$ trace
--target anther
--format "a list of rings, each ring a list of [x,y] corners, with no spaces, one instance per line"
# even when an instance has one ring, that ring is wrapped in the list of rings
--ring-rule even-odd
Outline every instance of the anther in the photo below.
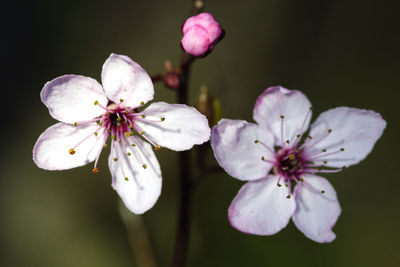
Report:
[[[292,197],[289,195],[287,195],[286,198],[289,199]]]
[[[103,147],[106,148],[107,148],[108,145],[106,144],[105,143]]]
[[[308,136],[309,139],[312,139],[312,136]]]
[[[75,150],[72,148],[70,149],[69,150],[69,154],[74,155],[75,154]]]
[[[286,143],[289,144],[289,140],[286,140]]]
[[[277,186],[280,187],[281,187],[281,184],[277,183]]]
[[[116,141],[119,143],[122,143],[122,141],[120,140]]]
[[[288,185],[289,184],[285,183],[285,187],[288,187]]]
[[[161,121],[165,121],[165,117],[163,117],[162,116]]]
[[[112,159],[116,162],[118,159],[119,158],[114,158]]]
[[[146,116],[143,114],[140,116],[144,119]]]
[[[99,169],[96,167],[92,169],[92,172],[96,174],[97,173],[99,172]]]
[[[132,123],[131,125],[130,123],[129,128],[131,128],[132,130],[133,126]]]
[[[253,142],[257,144],[257,143],[260,141],[256,140]]]
[[[144,104],[143,100],[141,103],[140,101],[140,105],[144,105]]]
[[[313,111],[313,107],[309,107],[310,112],[312,109]]]
[[[346,167],[347,166],[343,166],[342,169],[345,169]]]
[[[144,132],[143,130],[142,132],[139,133],[143,135],[144,133]]]
[[[302,136],[299,134],[297,134],[296,137],[299,138]]]
[[[127,181],[129,181],[128,177],[123,178]]]
[[[144,163],[142,167],[145,169],[147,168],[147,165],[145,164]]]
[[[117,121],[121,121],[122,119],[123,118],[119,117],[118,116]]]
[[[115,136],[113,135],[111,135],[111,139],[115,139]]]
[[[332,129],[330,129],[329,128],[328,133],[331,133],[332,131]]]
[[[102,126],[103,124],[100,120],[98,123],[99,126]]]
[[[96,132],[93,133],[95,134],[93,135],[98,136],[98,133]]]
[[[261,159],[263,162],[265,160],[264,156],[262,156]]]
[[[125,137],[130,137],[131,136],[131,132],[126,132],[124,133]]]
[[[125,100],[122,99],[120,99],[120,103],[121,103]]]
[[[98,100],[94,101],[94,105],[98,105],[100,103],[97,101]]]
[[[324,194],[326,192],[323,190],[321,190],[321,194]]]
[[[131,156],[131,153],[129,152],[126,154],[129,156]]]
[[[74,124],[73,122],[73,126],[76,127],[78,125],[76,121]]]
[[[295,155],[293,154],[289,154],[288,157],[290,160],[294,160],[295,159]]]
[[[344,148],[341,148],[340,151],[344,151]]]
[[[327,161],[323,161],[324,165],[325,164],[329,163]]]
[[[155,147],[155,150],[160,150],[161,147],[158,145]]]
[[[324,149],[323,148],[322,152],[326,152],[328,150]]]
[[[280,115],[280,118],[282,119],[286,118],[282,115]]]
[[[135,144],[131,144],[131,146],[135,147],[137,145]]]
[[[299,182],[304,182],[304,180],[301,176],[299,180],[301,181]]]

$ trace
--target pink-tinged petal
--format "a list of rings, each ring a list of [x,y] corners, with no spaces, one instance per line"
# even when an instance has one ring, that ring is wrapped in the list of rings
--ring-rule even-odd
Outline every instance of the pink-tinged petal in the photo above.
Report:
[[[205,53],[206,53],[209,48],[211,42],[210,39],[208,32],[202,27],[198,25],[195,25],[187,30],[183,37],[181,41],[182,46],[186,53],[191,54],[195,56],[199,56]]]
[[[307,130],[311,117],[311,103],[304,94],[296,90],[289,90],[280,86],[272,87],[265,90],[263,94],[258,97],[254,110],[253,115],[254,120],[261,126],[266,128],[272,131],[277,141],[277,145],[281,145],[283,140],[284,141],[288,140],[292,143],[295,139],[297,134],[301,134]],[[283,129],[283,135],[282,132],[282,127]]]
[[[305,146],[306,153],[312,161],[322,164],[326,160],[325,166],[340,167],[353,165],[358,163],[366,157],[371,151],[374,145],[381,136],[386,126],[386,122],[382,118],[380,114],[370,110],[366,110],[344,107],[339,107],[327,111],[321,114],[313,124],[312,123],[310,134],[313,138]],[[328,130],[332,130],[329,134]]]
[[[268,149],[274,150],[273,136],[261,129],[258,125],[240,120],[231,120],[223,119],[212,129],[211,142],[215,157],[222,168],[230,175],[241,180],[252,180],[261,178],[266,176],[272,168],[274,157],[272,153]]]
[[[335,239],[335,235],[332,230],[341,212],[341,209],[334,189],[330,183],[324,178],[308,174],[303,176],[304,182],[296,185],[295,192],[295,197],[297,205],[297,208],[293,216],[293,220],[298,229],[306,235],[309,238],[317,242],[322,243],[330,242]]]
[[[192,107],[180,104],[169,104],[162,102],[152,103],[152,104],[142,112],[145,117],[146,118],[135,121],[135,124],[141,128],[144,132],[144,136],[147,137],[159,146],[168,148],[177,151],[187,150],[193,147],[193,145],[199,145],[209,140],[210,136],[210,129],[206,117],[194,108]]]
[[[287,225],[296,208],[296,204],[293,197],[288,198],[289,188],[283,186],[279,187],[277,186],[278,178],[277,176],[270,175],[266,178],[247,182],[240,190],[230,205],[228,212],[229,221],[234,228],[245,233],[259,235],[272,235],[278,232]]]
[[[93,104],[97,101],[100,105],[107,106],[108,100],[101,85],[95,80],[88,77],[77,75],[65,75],[56,78],[51,81],[47,82],[41,92],[41,101],[47,106],[52,117],[60,121],[67,123],[71,123],[89,120],[102,115],[105,111],[98,105]]]
[[[103,147],[103,131],[99,131],[97,136],[94,134],[98,127],[97,123],[92,123],[85,125],[79,125],[75,127],[71,125],[62,123],[58,123],[45,130],[38,139],[33,150],[33,159],[38,167],[48,170],[63,170],[85,165],[95,160],[96,157]],[[70,148],[74,148],[75,154],[70,154]],[[82,140],[83,142],[79,144]]]
[[[123,101],[124,105],[130,107],[138,107],[153,99],[154,91],[153,85],[151,79],[146,72],[140,65],[133,61],[128,57],[123,55],[111,54],[109,58],[105,62],[102,69],[102,81],[105,92],[109,99],[116,103]]]
[[[217,23],[217,22],[213,16],[209,13],[205,12],[189,18],[185,21],[185,22],[182,28],[182,32],[184,33],[191,27],[195,25],[199,25],[206,29],[209,24]]]
[[[128,209],[134,213],[141,214],[153,207],[160,195],[162,184],[162,180],[160,166],[150,145],[136,137],[134,141],[135,147],[126,142],[121,144],[115,142],[114,153],[110,154],[108,163],[112,177],[112,187],[116,190]],[[115,157],[118,160],[114,161]]]

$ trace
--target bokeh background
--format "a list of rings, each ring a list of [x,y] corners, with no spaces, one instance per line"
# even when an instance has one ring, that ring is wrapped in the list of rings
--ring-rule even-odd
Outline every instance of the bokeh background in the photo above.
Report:
[[[400,266],[399,161],[399,130],[400,38],[398,14],[399,4],[395,1],[310,0],[306,1],[282,0],[208,1],[205,9],[214,14],[226,31],[226,37],[208,57],[194,63],[189,96],[193,106],[201,85],[205,84],[221,101],[224,117],[251,121],[254,102],[266,87],[277,84],[303,90],[314,105],[314,115],[334,106],[348,106],[377,110],[388,121],[388,127],[368,158],[360,164],[335,175],[326,175],[337,190],[343,211],[334,229],[338,238],[330,244],[318,244],[308,239],[291,224],[285,229],[272,237],[261,237],[242,234],[231,227],[226,217],[229,204],[243,183],[222,173],[209,175],[197,187],[193,197],[191,240],[187,266]],[[104,1],[96,0],[37,0],[2,3],[2,109],[0,178],[0,265],[7,267],[136,266],[137,257],[133,255],[125,226],[119,212],[119,198],[110,186],[111,181],[105,155],[100,160],[101,173],[91,174],[91,165],[67,171],[50,172],[37,168],[32,160],[32,148],[39,134],[54,122],[38,96],[45,82],[63,74],[75,73],[100,79],[101,66],[111,52],[128,55],[143,66],[150,75],[162,72],[164,59],[178,64],[180,53],[179,42],[181,37],[180,26],[190,12],[191,0]],[[169,266],[173,248],[178,200],[177,153],[165,149],[157,152],[164,178],[162,194],[156,206],[140,218],[146,228],[159,266]],[[157,83],[155,99],[175,103],[175,94]],[[209,154],[211,165],[216,163]]]

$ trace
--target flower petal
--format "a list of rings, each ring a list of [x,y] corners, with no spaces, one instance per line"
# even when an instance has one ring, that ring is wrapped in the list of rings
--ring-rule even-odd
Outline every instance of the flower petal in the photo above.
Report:
[[[380,114],[370,110],[366,110],[344,107],[338,107],[327,111],[321,114],[316,121],[312,124],[310,134],[314,138],[305,144],[305,150],[311,160],[322,165],[322,161],[327,161],[327,166],[340,167],[353,165],[358,163],[366,157],[371,151],[374,145],[381,135],[386,126],[386,122],[382,118]],[[330,153],[340,151],[340,152],[332,154]],[[328,134],[329,129],[333,130]],[[326,153],[321,151],[326,149]],[[339,150],[344,149],[344,151]]]
[[[211,142],[215,157],[223,169],[230,175],[241,180],[252,180],[261,178],[266,176],[272,167],[274,158],[273,154],[264,146],[268,146],[272,150],[274,145],[273,142],[273,136],[263,130],[258,125],[240,120],[231,120],[223,119],[212,129]],[[264,157],[264,162],[261,158]]]
[[[135,144],[134,148],[130,143],[120,144],[115,142],[114,153],[110,154],[109,161],[109,166],[113,181],[112,182],[112,187],[116,190],[128,209],[134,213],[141,214],[153,207],[160,195],[162,183],[161,172],[159,164],[151,147],[148,143],[144,142],[139,138],[135,138]],[[118,158],[118,160],[114,162],[114,158]],[[130,156],[126,154],[130,152]]]
[[[123,55],[111,54],[104,64],[102,70],[102,83],[107,97],[116,103],[124,102],[127,107],[138,107],[153,99],[154,91],[153,85],[151,79],[146,72],[140,65],[133,61],[128,57]]]
[[[182,32],[185,34],[188,32],[191,27],[196,26],[200,26],[207,31],[207,33],[210,39],[210,43],[214,42],[221,34],[222,30],[219,24],[211,14],[209,13],[203,12],[205,13],[202,13],[187,19],[184,24],[182,28]]]
[[[162,102],[153,103],[141,113],[146,116],[144,120],[140,118],[134,122],[144,131],[144,135],[152,140],[158,145],[177,151],[187,150],[191,148],[196,144],[201,144],[209,140],[210,136],[210,129],[206,117],[194,108],[192,107],[180,104],[169,104]]]
[[[94,133],[98,128],[97,123],[92,123],[85,125],[79,125],[75,127],[71,125],[62,123],[58,123],[45,130],[38,139],[33,150],[33,159],[38,167],[48,170],[63,170],[85,165],[94,160],[100,152],[103,146],[103,132],[99,132],[96,137]],[[74,149],[75,153],[70,155],[69,150],[76,145],[80,144]]]
[[[47,106],[52,117],[60,121],[67,123],[71,123],[89,120],[99,116],[106,112],[98,105],[94,105],[95,101],[104,106],[109,102],[104,92],[102,86],[95,80],[88,77],[77,75],[65,75],[56,78],[51,81],[47,82],[41,92],[41,101]]]
[[[287,225],[296,207],[295,199],[287,197],[289,193],[289,188],[283,186],[279,187],[277,186],[278,178],[277,176],[270,175],[266,178],[248,182],[242,187],[230,205],[228,212],[229,221],[234,228],[245,233],[259,235],[271,235],[277,233]]]
[[[308,174],[303,176],[304,182],[296,185],[295,192],[295,197],[297,205],[297,208],[293,216],[293,220],[298,229],[304,233],[309,238],[317,242],[322,243],[330,242],[335,239],[335,235],[332,230],[341,212],[340,204],[337,199],[336,192],[330,183],[324,178]]]
[[[199,56],[205,53],[209,48],[211,41],[210,42],[210,37],[208,33],[203,27],[196,25],[188,29],[185,33],[181,41],[181,44],[186,53],[187,53],[191,54],[195,56]]]
[[[301,134],[307,130],[311,117],[311,103],[304,94],[296,90],[289,90],[280,86],[272,87],[265,90],[263,94],[258,97],[254,110],[253,115],[254,120],[261,126],[266,128],[272,131],[276,139],[276,144],[281,145],[284,141],[288,140],[291,142],[295,139],[297,134]],[[282,120],[281,116],[284,116],[283,123],[283,141],[281,136]]]

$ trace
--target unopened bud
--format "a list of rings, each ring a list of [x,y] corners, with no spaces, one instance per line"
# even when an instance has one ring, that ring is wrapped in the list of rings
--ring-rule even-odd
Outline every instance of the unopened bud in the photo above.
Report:
[[[186,53],[199,57],[206,56],[223,37],[224,35],[224,30],[220,26],[213,16],[209,13],[201,13],[197,15],[189,18],[185,22],[182,28],[183,36],[181,43],[182,47]]]
[[[166,73],[163,77],[163,79],[164,85],[168,88],[169,88],[173,90],[178,90],[180,85],[180,76],[178,73],[174,72],[168,72],[170,73]]]

